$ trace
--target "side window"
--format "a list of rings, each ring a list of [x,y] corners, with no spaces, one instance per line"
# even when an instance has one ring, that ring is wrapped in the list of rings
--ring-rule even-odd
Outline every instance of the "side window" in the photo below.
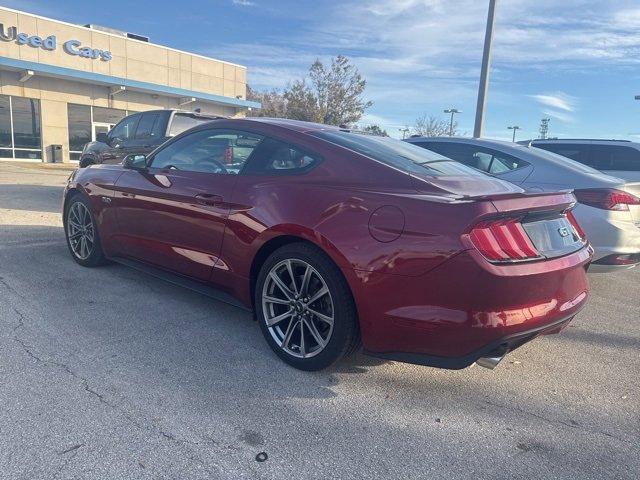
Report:
[[[118,123],[109,133],[109,139],[114,139],[127,140],[133,138],[134,133],[141,116],[140,114],[136,114],[125,118]]]
[[[261,141],[263,137],[259,135],[242,131],[210,129],[188,134],[169,144],[155,155],[152,160],[151,167],[165,169],[173,169],[196,172],[223,174],[237,174],[241,170],[248,158]]]
[[[143,113],[139,122],[135,135],[135,139],[150,139],[162,137],[161,126],[161,119],[162,115],[158,112],[152,113]]]
[[[508,172],[520,168],[525,167],[529,165],[529,163],[517,158],[510,155],[499,152],[493,152],[493,155],[491,163],[489,167],[488,172],[492,174],[499,174]]]
[[[474,156],[475,152],[473,147],[469,145],[458,144],[450,142],[430,142],[427,149],[468,166],[482,170],[478,165],[479,159]],[[418,145],[423,146],[423,143]]]
[[[471,166],[482,171],[487,172],[491,169],[492,159],[493,158],[491,154],[480,151],[477,151],[472,154],[473,162],[468,166]]]
[[[597,168],[591,160],[590,162],[589,153],[590,148],[588,145],[574,144],[546,144],[534,144],[533,146],[547,150],[562,156],[566,157],[583,164]]]
[[[466,144],[456,144],[452,142],[433,142],[429,149],[441,154],[475,169],[495,175],[508,172],[516,169],[528,166],[529,163],[515,157],[492,149],[488,149]]]
[[[285,142],[270,138],[266,138],[260,145],[243,172],[243,174],[261,175],[272,175],[298,173],[307,170],[320,161],[318,156],[302,150]]]
[[[603,145],[594,145],[592,148],[592,156],[594,167],[601,170],[636,171],[640,171],[640,151],[632,147],[621,146],[613,145],[609,146]]]

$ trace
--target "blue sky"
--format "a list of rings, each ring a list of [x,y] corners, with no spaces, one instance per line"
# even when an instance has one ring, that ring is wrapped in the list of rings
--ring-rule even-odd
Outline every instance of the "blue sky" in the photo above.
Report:
[[[338,54],[349,56],[368,80],[366,97],[374,102],[361,123],[378,123],[395,135],[403,125],[411,126],[422,113],[447,119],[442,110],[453,106],[463,111],[458,118],[462,132],[472,132],[488,0],[345,0],[341,1],[193,0],[122,1],[94,2],[70,0],[4,0],[3,5],[74,23],[96,23],[150,36],[153,42],[246,65],[251,86],[259,89],[278,88],[303,75],[315,57],[325,61]],[[640,102],[633,99],[640,91],[640,2],[620,0],[500,0],[498,5],[494,45],[494,58],[487,113],[486,136],[511,139],[506,126],[516,124],[523,128],[517,135],[522,139],[536,136],[541,117],[551,117],[550,135],[564,137],[640,138]]]

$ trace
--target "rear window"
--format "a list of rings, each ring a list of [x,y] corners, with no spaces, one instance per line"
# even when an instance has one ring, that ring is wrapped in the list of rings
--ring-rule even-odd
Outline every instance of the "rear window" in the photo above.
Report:
[[[612,145],[592,145],[591,158],[594,168],[601,170],[630,171],[640,171],[640,151],[632,147]]]
[[[173,118],[173,119],[169,133],[169,136],[175,136],[191,128],[201,124],[208,122],[212,120],[211,118],[203,117],[195,115],[191,115],[186,113],[176,113]]]
[[[585,144],[561,144],[537,143],[538,142],[532,144],[532,146],[555,153],[562,156],[566,157],[583,164],[597,168],[590,163],[589,152],[590,146]]]
[[[406,172],[410,172],[438,176],[484,176],[483,173],[431,151],[409,143],[387,137],[382,137],[353,132],[339,131],[322,131],[312,134],[315,136]]]

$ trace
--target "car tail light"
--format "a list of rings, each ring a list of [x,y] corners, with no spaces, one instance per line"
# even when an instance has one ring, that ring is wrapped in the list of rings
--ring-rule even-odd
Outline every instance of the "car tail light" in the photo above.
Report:
[[[579,224],[572,211],[568,211],[566,215],[568,220],[574,228],[576,232],[576,233],[580,239],[585,239],[586,235],[584,231]]]
[[[477,249],[488,259],[494,261],[506,261],[523,260],[539,258],[540,254],[531,241],[518,219],[503,219],[480,223],[472,229],[469,235],[472,242]]]
[[[615,189],[585,189],[581,190],[575,190],[574,193],[578,201],[583,204],[594,207],[607,210],[624,211],[629,210],[629,205],[640,205],[640,198],[623,191]]]

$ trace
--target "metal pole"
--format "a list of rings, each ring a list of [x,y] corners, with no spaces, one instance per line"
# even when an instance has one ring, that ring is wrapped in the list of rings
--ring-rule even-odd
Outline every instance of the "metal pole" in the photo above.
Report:
[[[445,109],[443,113],[447,113],[451,115],[450,119],[449,136],[452,137],[453,135],[453,125],[454,115],[458,113],[462,113],[463,112],[455,108],[451,108],[449,109]]]
[[[512,142],[515,143],[516,133],[520,128],[519,126],[515,125],[513,126],[509,126],[508,129],[513,130],[513,135]]]
[[[496,0],[490,0],[487,21],[481,72],[478,94],[474,132],[474,138],[479,138],[483,136],[484,126],[484,112],[486,104],[486,97],[488,89],[489,79],[489,72],[491,64],[491,54],[495,16]]]

